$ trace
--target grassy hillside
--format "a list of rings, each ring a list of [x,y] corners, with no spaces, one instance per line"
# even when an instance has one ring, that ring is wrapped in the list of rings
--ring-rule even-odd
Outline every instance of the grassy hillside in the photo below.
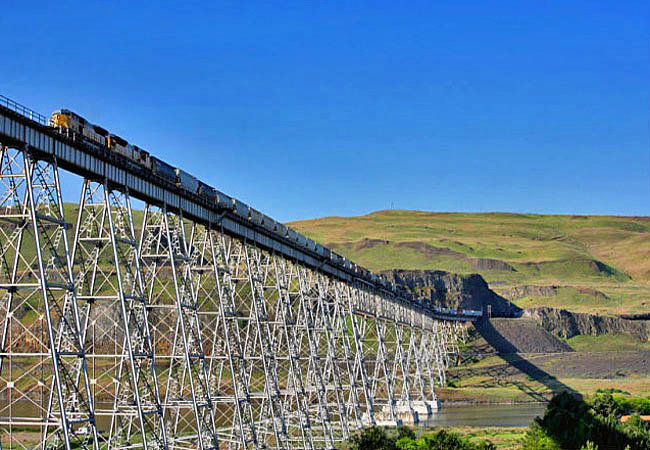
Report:
[[[615,314],[647,312],[650,305],[650,217],[564,216],[494,213],[435,213],[416,211],[388,210],[357,217],[333,217],[290,223],[292,227],[345,256],[373,270],[394,269],[437,269],[460,273],[480,273],[494,290],[511,299],[521,307],[543,306],[560,307],[579,312]],[[553,290],[539,287],[556,286]]]

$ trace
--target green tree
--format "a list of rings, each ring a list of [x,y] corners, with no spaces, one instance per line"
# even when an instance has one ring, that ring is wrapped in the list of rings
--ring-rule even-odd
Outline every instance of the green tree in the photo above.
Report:
[[[643,420],[639,414],[633,414],[627,421],[625,424],[625,428],[630,431],[635,432],[645,432],[650,429],[649,424],[644,420]]]
[[[387,436],[384,428],[378,427],[370,427],[362,430],[350,438],[350,450],[392,450],[396,449],[394,442]]]
[[[606,417],[611,416],[617,416],[623,413],[610,392],[603,393],[597,394],[593,401],[592,407],[596,414]]]
[[[533,422],[525,435],[522,450],[561,450],[560,445],[551,437],[545,431],[538,422]]]

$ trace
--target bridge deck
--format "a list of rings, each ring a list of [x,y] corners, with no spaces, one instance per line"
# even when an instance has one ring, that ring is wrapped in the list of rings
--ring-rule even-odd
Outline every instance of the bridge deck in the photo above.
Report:
[[[157,176],[143,168],[136,167],[120,155],[107,151],[101,152],[82,142],[76,141],[59,133],[53,128],[49,127],[47,118],[5,98],[0,95],[0,139],[4,144],[22,148],[27,145],[40,158],[46,159],[55,156],[59,167],[77,175],[93,180],[106,180],[118,189],[128,188],[130,195],[147,203],[158,206],[166,205],[167,209],[203,225],[223,227],[225,232],[237,238],[246,240],[346,282],[361,283],[386,294],[391,300],[406,308],[416,310],[438,320],[473,321],[482,315],[480,311],[461,311],[439,308],[412,297],[392,284],[373,274],[370,278],[363,277],[361,267],[346,259],[328,258],[302,244],[310,240],[299,234],[291,232],[293,239],[281,235],[237,214],[236,210],[223,208],[200,197],[180,189],[174,184]]]

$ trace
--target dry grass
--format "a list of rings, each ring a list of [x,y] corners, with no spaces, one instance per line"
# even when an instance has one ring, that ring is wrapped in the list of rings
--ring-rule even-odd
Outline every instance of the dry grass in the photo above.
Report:
[[[543,306],[559,307],[579,312],[597,312],[607,314],[646,312],[650,302],[650,217],[563,216],[491,213],[476,214],[462,213],[434,213],[418,211],[390,210],[357,217],[332,217],[291,223],[292,227],[318,241],[332,247],[341,254],[373,270],[400,269],[434,269],[460,273],[479,273],[497,290],[524,284],[564,286],[568,288],[555,297],[531,297],[515,301],[522,307]],[[480,258],[506,262],[514,271],[477,268]],[[585,288],[602,291],[604,298],[583,293]]]

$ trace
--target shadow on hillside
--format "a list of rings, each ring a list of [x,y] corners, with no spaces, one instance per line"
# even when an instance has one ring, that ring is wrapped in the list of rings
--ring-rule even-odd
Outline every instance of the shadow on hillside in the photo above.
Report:
[[[482,319],[474,324],[475,328],[481,337],[496,350],[499,356],[511,367],[516,369],[530,378],[544,385],[555,394],[566,392],[581,398],[580,394],[568,386],[559,381],[555,377],[534,364],[529,360],[518,354],[518,349],[505,338],[494,326],[489,320]],[[546,401],[548,400],[544,395],[525,383],[516,381],[508,382],[516,386],[532,398],[538,401]],[[502,376],[507,376],[507,369],[502,371]]]

